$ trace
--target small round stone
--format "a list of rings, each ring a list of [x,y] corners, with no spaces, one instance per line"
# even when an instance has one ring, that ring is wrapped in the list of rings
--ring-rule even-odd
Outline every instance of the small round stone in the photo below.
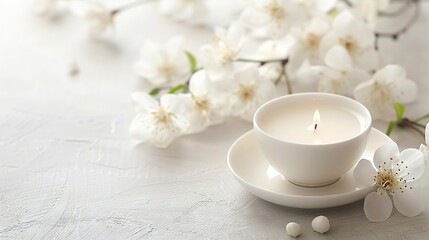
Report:
[[[299,224],[295,222],[291,222],[286,225],[286,230],[288,235],[295,238],[299,236],[301,233],[301,228]]]
[[[322,234],[327,232],[328,230],[329,232],[330,226],[329,220],[327,217],[323,216],[319,216],[315,218],[314,218],[312,222],[312,224],[313,230],[317,232]]]

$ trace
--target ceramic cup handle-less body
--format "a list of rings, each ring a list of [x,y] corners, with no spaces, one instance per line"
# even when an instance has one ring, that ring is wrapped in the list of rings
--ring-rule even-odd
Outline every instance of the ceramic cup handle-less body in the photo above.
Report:
[[[309,187],[318,187],[327,185],[337,181],[343,175],[354,166],[361,156],[365,148],[372,123],[369,111],[361,104],[351,99],[338,95],[322,93],[305,93],[286,96],[275,99],[265,104],[255,113],[254,122],[255,134],[268,161],[276,170],[286,176],[289,181],[298,185]],[[307,125],[311,124],[310,113],[320,108],[321,122],[319,132],[309,132]]]

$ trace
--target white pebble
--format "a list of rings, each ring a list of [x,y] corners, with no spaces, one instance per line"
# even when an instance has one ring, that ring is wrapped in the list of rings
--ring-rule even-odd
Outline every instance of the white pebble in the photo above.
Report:
[[[315,218],[314,218],[312,222],[312,224],[313,230],[319,233],[326,233],[328,230],[329,232],[330,226],[329,220],[327,217],[323,216],[319,216]]]
[[[291,222],[286,225],[286,230],[288,235],[295,238],[299,236],[301,233],[301,228],[299,224],[295,222]]]

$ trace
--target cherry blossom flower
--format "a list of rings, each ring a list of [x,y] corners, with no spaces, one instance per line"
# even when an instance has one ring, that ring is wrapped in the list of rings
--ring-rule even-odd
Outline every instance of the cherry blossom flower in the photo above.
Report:
[[[326,66],[317,66],[309,67],[308,69],[312,74],[310,76],[315,77],[318,83],[318,90],[322,92],[326,92],[339,94],[347,96],[353,96],[353,91],[357,85],[363,81],[370,79],[370,75],[365,71],[359,69],[353,68],[351,59],[348,53],[344,47],[339,45],[334,47],[326,54],[325,61]]]
[[[270,40],[264,41],[260,46],[257,51],[256,55],[256,59],[266,60],[275,59],[279,60],[280,59],[287,59],[289,54],[289,50],[292,44],[292,38],[284,38],[286,39]],[[277,61],[275,62],[270,62],[266,63],[259,67],[259,73],[261,77],[268,79],[273,82],[279,81],[280,78],[284,71],[284,67],[282,61]]]
[[[235,21],[228,29],[216,28],[215,31],[216,38],[214,43],[207,44],[201,47],[200,51],[201,55],[201,60],[202,64],[212,79],[221,79],[225,76],[231,75],[234,71],[233,62],[237,58],[242,46],[243,46],[245,39],[245,33],[243,28],[241,24]]]
[[[130,125],[130,134],[136,139],[142,142],[149,142],[156,147],[165,148],[176,138],[185,133],[189,127],[189,121],[183,116],[188,111],[184,100],[180,95],[167,94],[163,95],[159,102],[147,94],[141,92],[137,92],[132,95],[138,113]]]
[[[395,101],[404,104],[409,103],[415,100],[417,95],[417,84],[411,80],[407,79],[405,70],[401,66],[395,65],[387,65],[387,66],[377,71],[371,79],[360,84],[354,89],[354,96],[356,100],[364,104],[371,112],[373,119],[382,119],[386,120],[394,118],[395,115],[393,105]]]
[[[322,14],[327,14],[334,9],[338,5],[339,1],[337,0],[326,0],[322,1],[318,0],[296,0],[294,1],[301,5],[308,11],[310,16],[316,16]]]
[[[203,0],[162,0],[159,5],[159,9],[162,14],[169,16],[179,21],[187,21],[193,24],[199,24],[203,22],[204,18],[207,14],[207,9],[205,4]]]
[[[324,18],[319,17],[315,17],[305,25],[301,27],[293,28],[290,32],[295,41],[290,50],[289,54],[290,58],[287,67],[287,72],[290,79],[293,80],[299,79],[301,73],[299,72],[303,66],[310,64],[322,64],[323,58],[321,58],[319,51],[320,46],[320,42],[323,37],[330,29],[330,22]]]
[[[354,170],[354,177],[357,184],[362,187],[375,186],[378,190],[369,194],[365,197],[364,208],[365,214],[368,219],[373,222],[379,222],[387,220],[390,216],[394,205],[397,210],[404,215],[410,217],[416,216],[422,212],[424,208],[424,204],[421,197],[418,196],[419,192],[413,182],[419,179],[423,174],[425,170],[423,155],[418,149],[406,149],[400,152],[396,143],[391,140],[376,150],[374,157],[374,165],[369,161],[364,159],[360,160]]]
[[[320,58],[319,52],[320,42],[323,37],[330,29],[330,22],[323,18],[313,18],[309,23],[304,26],[300,28],[295,28],[290,31],[292,35],[296,41],[293,47],[294,49],[294,54],[291,58],[292,62],[295,59],[301,59],[301,62],[308,59],[312,63],[317,63]]]
[[[299,4],[293,3],[288,0],[255,0],[247,7],[243,11],[241,15],[241,19],[245,24],[251,28],[259,28],[263,30],[269,36],[276,38],[282,37],[286,34],[290,27],[303,21],[305,17],[305,12],[303,8]]]
[[[429,122],[426,126],[425,133],[425,144],[421,144],[420,149],[420,150],[424,155],[426,163],[426,165],[429,160]]]
[[[233,79],[221,82],[216,82],[214,86],[219,97],[224,99],[225,103],[227,103],[230,108],[229,110],[231,115],[239,117],[247,121],[252,121],[255,111],[264,103],[277,96],[277,91],[275,85],[270,81],[259,77],[257,64],[249,64],[238,70],[235,72]]]
[[[184,98],[185,97],[190,110],[185,114],[190,124],[190,126],[187,133],[193,133],[200,132],[204,130],[209,126],[213,124],[218,124],[222,122],[224,113],[223,110],[223,106],[225,103],[221,101],[217,95],[213,93],[212,89],[210,84],[211,82],[205,70],[201,70],[195,73],[194,73],[190,80],[189,85],[189,94],[183,94]]]
[[[113,21],[114,15],[113,11],[106,6],[100,2],[77,1],[72,3],[71,4],[71,8],[73,13],[74,13],[85,21],[87,25],[89,34],[94,37],[98,36],[109,30],[113,29]]]
[[[366,24],[358,19],[348,10],[344,10],[337,16],[335,18],[333,22],[331,31],[324,36],[320,43],[320,48],[321,56],[325,56],[328,51],[335,45],[342,45],[347,50],[353,61],[353,64],[365,70],[373,70],[377,68],[378,64],[378,57],[375,48],[375,38],[374,34]]]
[[[146,42],[142,48],[140,54],[140,60],[134,64],[133,69],[135,73],[155,86],[171,86],[176,84],[183,83],[189,78],[191,71],[188,59],[187,59],[183,45],[184,43],[184,38],[180,36],[175,36],[168,41],[164,46],[158,44],[151,41]]]

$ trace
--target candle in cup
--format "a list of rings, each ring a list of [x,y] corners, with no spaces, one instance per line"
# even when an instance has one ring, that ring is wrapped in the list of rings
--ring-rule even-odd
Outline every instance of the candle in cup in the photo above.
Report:
[[[275,138],[284,141],[302,144],[328,144],[343,141],[357,136],[367,125],[359,114],[350,109],[344,108],[334,108],[329,104],[322,102],[316,103],[315,107],[307,102],[297,102],[289,106],[282,106],[283,109],[279,109],[263,116],[260,122],[263,129],[269,134]],[[321,123],[323,120],[323,126]]]
[[[320,187],[334,183],[343,175],[352,168],[361,157],[364,151],[369,133],[371,129],[371,116],[368,110],[361,104],[352,99],[337,95],[324,93],[304,93],[284,96],[267,102],[256,111],[254,118],[254,131],[257,139],[269,164],[291,182],[300,186],[313,187]]]

